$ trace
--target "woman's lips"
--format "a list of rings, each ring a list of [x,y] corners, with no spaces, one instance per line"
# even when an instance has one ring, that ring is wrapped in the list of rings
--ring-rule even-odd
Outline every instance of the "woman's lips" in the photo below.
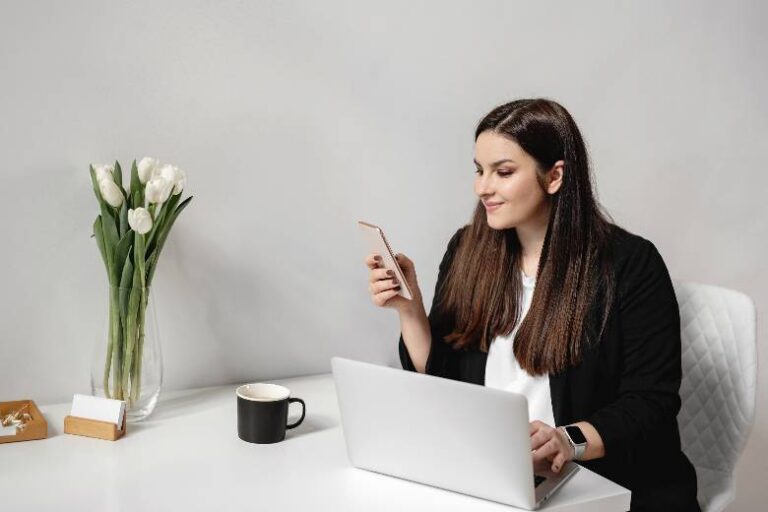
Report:
[[[492,212],[498,209],[503,203],[484,203],[487,212]]]

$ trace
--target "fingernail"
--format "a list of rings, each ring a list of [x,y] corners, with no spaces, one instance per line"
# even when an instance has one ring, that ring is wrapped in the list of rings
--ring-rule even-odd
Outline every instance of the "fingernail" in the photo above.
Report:
[[[387,270],[386,274],[388,275],[386,276],[393,276],[395,275],[393,271],[391,270]]]
[[[382,260],[381,256],[378,256],[378,255],[374,257],[375,262],[376,261],[380,261]]]

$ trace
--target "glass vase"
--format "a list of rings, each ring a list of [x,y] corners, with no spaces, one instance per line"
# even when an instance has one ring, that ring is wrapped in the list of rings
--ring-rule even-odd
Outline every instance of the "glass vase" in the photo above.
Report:
[[[112,285],[109,290],[107,324],[102,338],[96,340],[91,368],[91,390],[93,395],[126,401],[127,421],[132,422],[141,421],[150,415],[157,404],[162,384],[163,369],[161,349],[154,306],[149,288],[122,288]]]

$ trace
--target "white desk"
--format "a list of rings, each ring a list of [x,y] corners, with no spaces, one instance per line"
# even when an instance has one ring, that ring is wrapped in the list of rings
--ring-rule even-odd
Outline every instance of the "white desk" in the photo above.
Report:
[[[516,508],[352,467],[348,463],[332,376],[328,374],[272,381],[289,387],[293,395],[307,401],[307,415],[301,426],[287,432],[285,442],[269,445],[248,444],[237,437],[235,385],[165,393],[152,416],[143,423],[129,424],[126,437],[114,442],[63,434],[63,419],[72,404],[41,406],[49,427],[49,439],[0,445],[0,509],[12,511],[168,511],[287,510],[372,511],[512,511]],[[606,512],[629,510],[629,491],[583,468],[547,504],[544,510]],[[298,417],[300,406],[291,404],[290,420]]]

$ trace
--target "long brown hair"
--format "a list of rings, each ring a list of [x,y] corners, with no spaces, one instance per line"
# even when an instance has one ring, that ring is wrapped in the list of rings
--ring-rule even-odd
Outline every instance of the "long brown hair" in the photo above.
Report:
[[[515,336],[513,353],[522,368],[532,375],[558,373],[580,362],[586,346],[600,339],[606,326],[613,297],[614,276],[608,239],[612,224],[597,202],[593,192],[587,149],[572,116],[559,103],[546,99],[524,99],[501,105],[486,115],[477,126],[475,139],[486,129],[513,140],[537,161],[539,183],[543,186],[543,176],[559,159],[564,161],[563,181],[558,191],[546,199],[551,201],[550,217],[536,275],[536,283],[530,307]],[[518,321],[522,307],[521,248],[515,229],[496,230],[489,227],[483,203],[479,200],[470,223],[463,230],[436,303],[438,315],[450,314],[455,322],[453,330],[445,339],[456,349],[478,348],[485,353],[495,336],[510,334]],[[597,313],[602,313],[599,332],[594,331]]]

